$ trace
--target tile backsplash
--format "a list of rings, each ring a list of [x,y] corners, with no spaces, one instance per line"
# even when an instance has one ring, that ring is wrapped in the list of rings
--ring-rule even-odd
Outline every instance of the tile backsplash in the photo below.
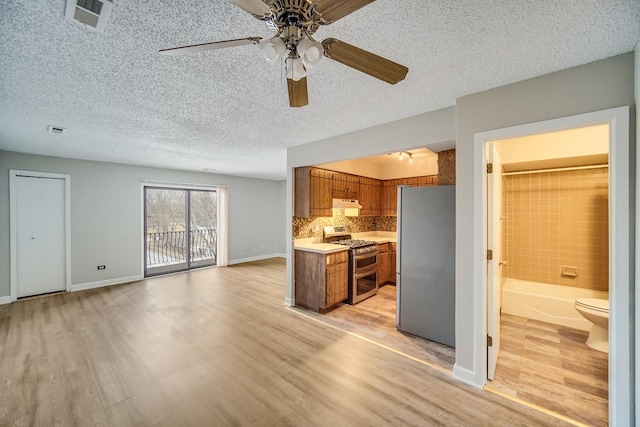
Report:
[[[350,226],[353,233],[372,231],[389,231],[393,232],[397,231],[397,218],[394,216],[380,216],[374,217],[370,216],[358,217],[348,217],[344,215],[344,209],[334,208],[332,217],[303,218],[293,217],[292,226],[293,224],[293,238],[322,237],[323,233],[323,227],[334,225],[346,225]],[[312,230],[317,226],[317,231]]]

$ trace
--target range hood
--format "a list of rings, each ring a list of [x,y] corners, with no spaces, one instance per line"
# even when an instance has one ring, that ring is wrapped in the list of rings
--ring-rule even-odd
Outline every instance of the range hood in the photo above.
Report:
[[[362,207],[358,202],[357,200],[349,199],[333,199],[333,202],[332,207],[335,208],[352,208],[361,209]]]

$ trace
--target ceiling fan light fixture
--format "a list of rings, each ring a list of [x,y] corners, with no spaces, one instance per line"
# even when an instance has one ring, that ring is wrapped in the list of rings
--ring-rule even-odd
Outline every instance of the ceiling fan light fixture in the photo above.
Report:
[[[264,40],[259,43],[259,47],[266,60],[270,63],[274,63],[280,60],[280,59],[286,52],[286,46],[284,42],[281,38],[277,36],[271,39]]]
[[[306,72],[301,58],[297,57],[288,57],[286,60],[286,75],[287,79],[290,79],[294,81],[298,81],[306,76]]]
[[[256,18],[266,23],[268,27],[277,33],[268,40],[264,40],[260,37],[248,37],[162,49],[158,52],[164,55],[180,55],[251,44],[257,44],[265,59],[271,64],[285,60],[285,70],[290,107],[299,107],[308,105],[308,93],[306,72],[321,61],[323,56],[390,84],[396,84],[404,79],[409,71],[407,67],[370,52],[334,38],[328,38],[319,43],[312,37],[318,29],[346,16],[375,1],[370,0],[220,0],[234,5]],[[111,3],[119,0],[66,0],[67,2],[100,3]]]
[[[296,49],[304,64],[308,68],[312,67],[316,65],[322,60],[324,49],[321,43],[305,38],[299,42]]]

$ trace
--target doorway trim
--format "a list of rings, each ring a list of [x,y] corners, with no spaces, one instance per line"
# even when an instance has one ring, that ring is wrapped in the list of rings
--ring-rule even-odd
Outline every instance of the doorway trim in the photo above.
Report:
[[[17,211],[16,213],[17,206],[16,187],[17,177],[23,177],[60,179],[64,180],[65,186],[65,288],[66,292],[70,292],[71,288],[71,242],[70,195],[70,175],[53,173],[18,170],[9,170],[9,177],[10,235],[10,298],[11,302],[17,301],[17,284],[18,280],[17,273]]]
[[[474,227],[476,231],[474,242],[475,264],[474,295],[475,329],[474,333],[476,341],[482,343],[474,357],[481,374],[479,385],[484,386],[487,381],[487,346],[486,342],[487,322],[487,265],[485,257],[487,246],[487,185],[485,177],[486,142],[606,123],[610,125],[609,160],[609,218],[609,265],[610,301],[609,406],[609,425],[631,425],[632,417],[632,363],[631,356],[633,329],[631,314],[633,302],[631,298],[631,261],[632,246],[630,204],[629,106],[616,108],[543,121],[477,133],[474,137],[474,179],[477,184],[474,209],[481,214],[476,216]]]

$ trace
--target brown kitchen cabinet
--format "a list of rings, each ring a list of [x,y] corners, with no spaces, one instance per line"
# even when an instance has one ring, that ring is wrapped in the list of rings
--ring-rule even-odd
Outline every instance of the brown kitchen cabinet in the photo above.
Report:
[[[359,200],[359,189],[360,177],[355,175],[348,174],[337,172],[333,172],[332,189],[332,197],[338,199],[352,199]]]
[[[387,180],[382,183],[381,200],[382,216],[396,216],[397,204],[397,187],[396,180]]]
[[[382,182],[382,190],[381,194],[382,202],[382,216],[397,216],[397,187],[403,185],[418,187],[425,186],[437,186],[438,184],[437,175],[432,175],[428,176],[425,176],[406,178],[387,180]]]
[[[362,207],[359,213],[360,216],[377,216],[381,215],[382,209],[381,200],[382,182],[376,179],[364,177],[360,177],[359,190],[359,202]]]
[[[382,243],[378,245],[378,250],[379,252],[377,258],[378,271],[377,272],[377,282],[379,287],[384,285],[389,281],[390,269],[390,260],[389,243]]]
[[[314,217],[328,217],[332,216],[332,187],[333,171],[310,167],[301,167],[295,169],[295,201],[294,216],[303,218]]]
[[[359,213],[360,216],[397,216],[397,189],[398,185],[421,186],[433,186],[438,185],[437,175],[423,176],[380,181],[380,180],[312,167],[301,167],[295,169],[295,199],[294,216],[302,218],[317,217],[328,217],[332,216],[333,199],[357,199],[362,206]]]
[[[389,259],[390,263],[389,267],[389,281],[394,284],[396,283],[397,263],[397,244],[394,242],[389,243],[390,254]]]
[[[295,305],[307,308],[317,312],[323,312],[348,298],[348,250],[327,254],[305,251],[295,250]]]

